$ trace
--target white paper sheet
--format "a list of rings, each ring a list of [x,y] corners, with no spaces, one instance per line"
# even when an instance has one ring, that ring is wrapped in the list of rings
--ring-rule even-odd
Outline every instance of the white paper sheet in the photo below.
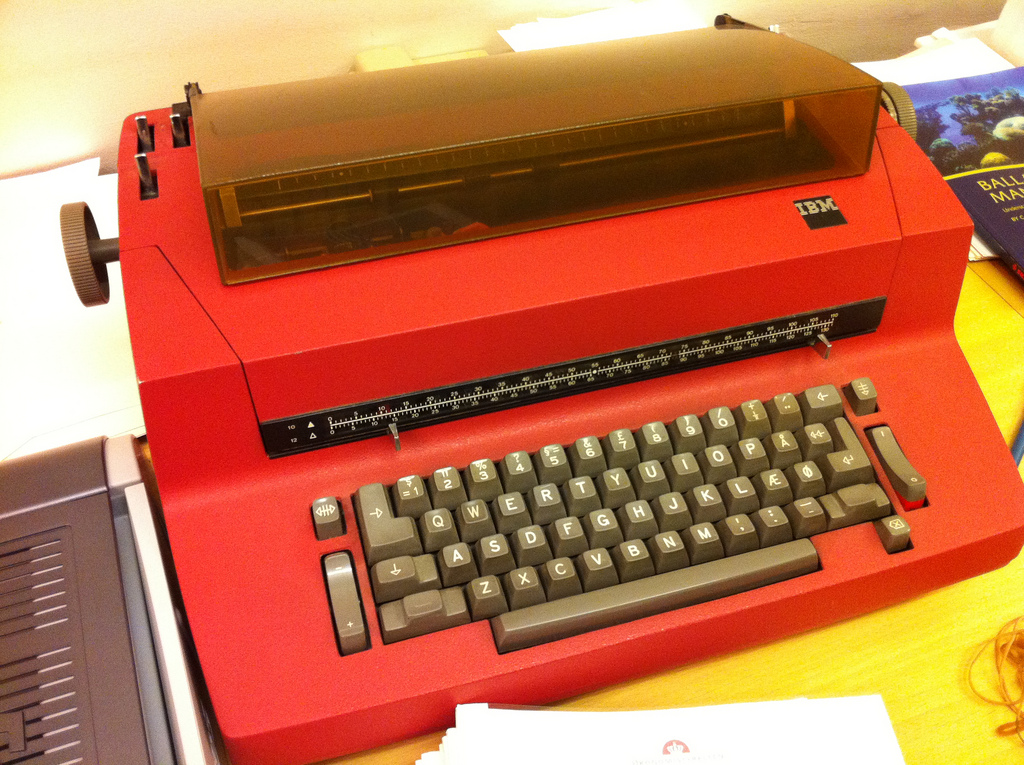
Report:
[[[961,40],[945,40],[891,60],[859,63],[853,64],[880,80],[905,85],[944,80],[990,73],[1015,68],[1012,64],[977,38],[969,38]]]
[[[697,12],[679,0],[647,0],[638,3],[601,10],[564,18],[541,18],[534,22],[518,24],[508,30],[498,32],[514,51],[522,51],[688,30],[707,26]]]
[[[117,237],[116,175],[98,176],[98,158],[51,171],[0,181],[0,459],[11,458],[100,435],[143,434],[143,422],[131,353],[118,263],[109,266],[111,297],[107,306],[84,308],[74,292],[64,259],[59,226],[59,208],[64,202],[87,201],[103,238]]]
[[[833,765],[903,765],[904,760],[880,695],[811,700],[801,699],[680,709],[614,712],[588,712],[492,707],[485,704],[460,705],[456,711],[456,726],[446,733],[439,751],[427,753],[419,761],[425,765],[543,765],[570,762],[585,762],[589,765],[660,765],[710,763],[721,765],[816,765],[825,761]]]

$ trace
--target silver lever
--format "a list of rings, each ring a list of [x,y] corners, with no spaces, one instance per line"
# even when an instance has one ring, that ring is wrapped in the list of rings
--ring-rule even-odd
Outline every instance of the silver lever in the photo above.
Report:
[[[828,360],[832,346],[832,345],[824,333],[819,333],[812,344],[815,350],[821,355],[823,359]]]

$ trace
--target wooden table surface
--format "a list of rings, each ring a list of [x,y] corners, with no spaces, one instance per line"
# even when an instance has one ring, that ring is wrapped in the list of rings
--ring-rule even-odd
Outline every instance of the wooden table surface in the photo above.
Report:
[[[977,648],[1009,620],[1024,614],[1024,558],[1022,554],[1006,567],[884,610],[768,645],[686,666],[563,701],[556,708],[591,710],[665,708],[808,697],[881,694],[908,765],[1024,763],[1024,747],[1017,738],[996,736],[995,727],[1011,719],[1008,710],[978,701],[967,684],[966,669]],[[956,333],[1009,443],[1020,425],[1024,404],[1024,288],[999,263],[982,263],[968,268],[956,319]],[[438,747],[443,731],[333,761],[340,765],[412,764],[421,753]],[[993,678],[991,658],[984,661],[979,678]]]

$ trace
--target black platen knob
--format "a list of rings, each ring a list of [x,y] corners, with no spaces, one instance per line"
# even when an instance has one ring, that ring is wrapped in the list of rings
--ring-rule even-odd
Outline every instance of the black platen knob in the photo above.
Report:
[[[105,305],[109,299],[109,283],[106,264],[119,259],[118,239],[100,239],[94,219],[87,205],[83,202],[63,204],[60,214],[60,223],[63,247],[70,275],[78,297],[85,306]]]
[[[882,83],[881,105],[915,140],[917,133],[917,122],[916,111],[909,95],[904,88],[895,83],[889,82]]]

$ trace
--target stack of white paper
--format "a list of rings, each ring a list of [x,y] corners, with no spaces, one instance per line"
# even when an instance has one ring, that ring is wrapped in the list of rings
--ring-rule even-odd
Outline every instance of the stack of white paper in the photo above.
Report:
[[[642,2],[624,5],[563,18],[540,18],[536,21],[518,24],[507,30],[499,30],[499,33],[514,51],[523,51],[689,30],[707,26],[699,13],[678,0],[646,0]]]
[[[456,711],[456,726],[448,730],[438,751],[424,754],[417,765],[509,765],[584,762],[590,765],[686,765],[690,763],[716,763],[722,765],[796,765],[843,764],[900,765],[905,764],[880,695],[813,700],[803,699],[679,709],[614,712],[588,712],[496,707],[485,704],[460,705]]]
[[[895,59],[883,61],[863,62],[854,65],[880,80],[906,85],[985,74],[1014,68],[1012,64],[977,38],[946,39]]]
[[[59,218],[61,204],[85,200],[89,205],[102,238],[117,238],[117,175],[98,175],[98,158],[58,169],[0,181],[0,461],[102,435],[143,434],[144,428],[130,343],[118,262],[109,265],[110,303],[85,309],[74,292],[62,248]]]

